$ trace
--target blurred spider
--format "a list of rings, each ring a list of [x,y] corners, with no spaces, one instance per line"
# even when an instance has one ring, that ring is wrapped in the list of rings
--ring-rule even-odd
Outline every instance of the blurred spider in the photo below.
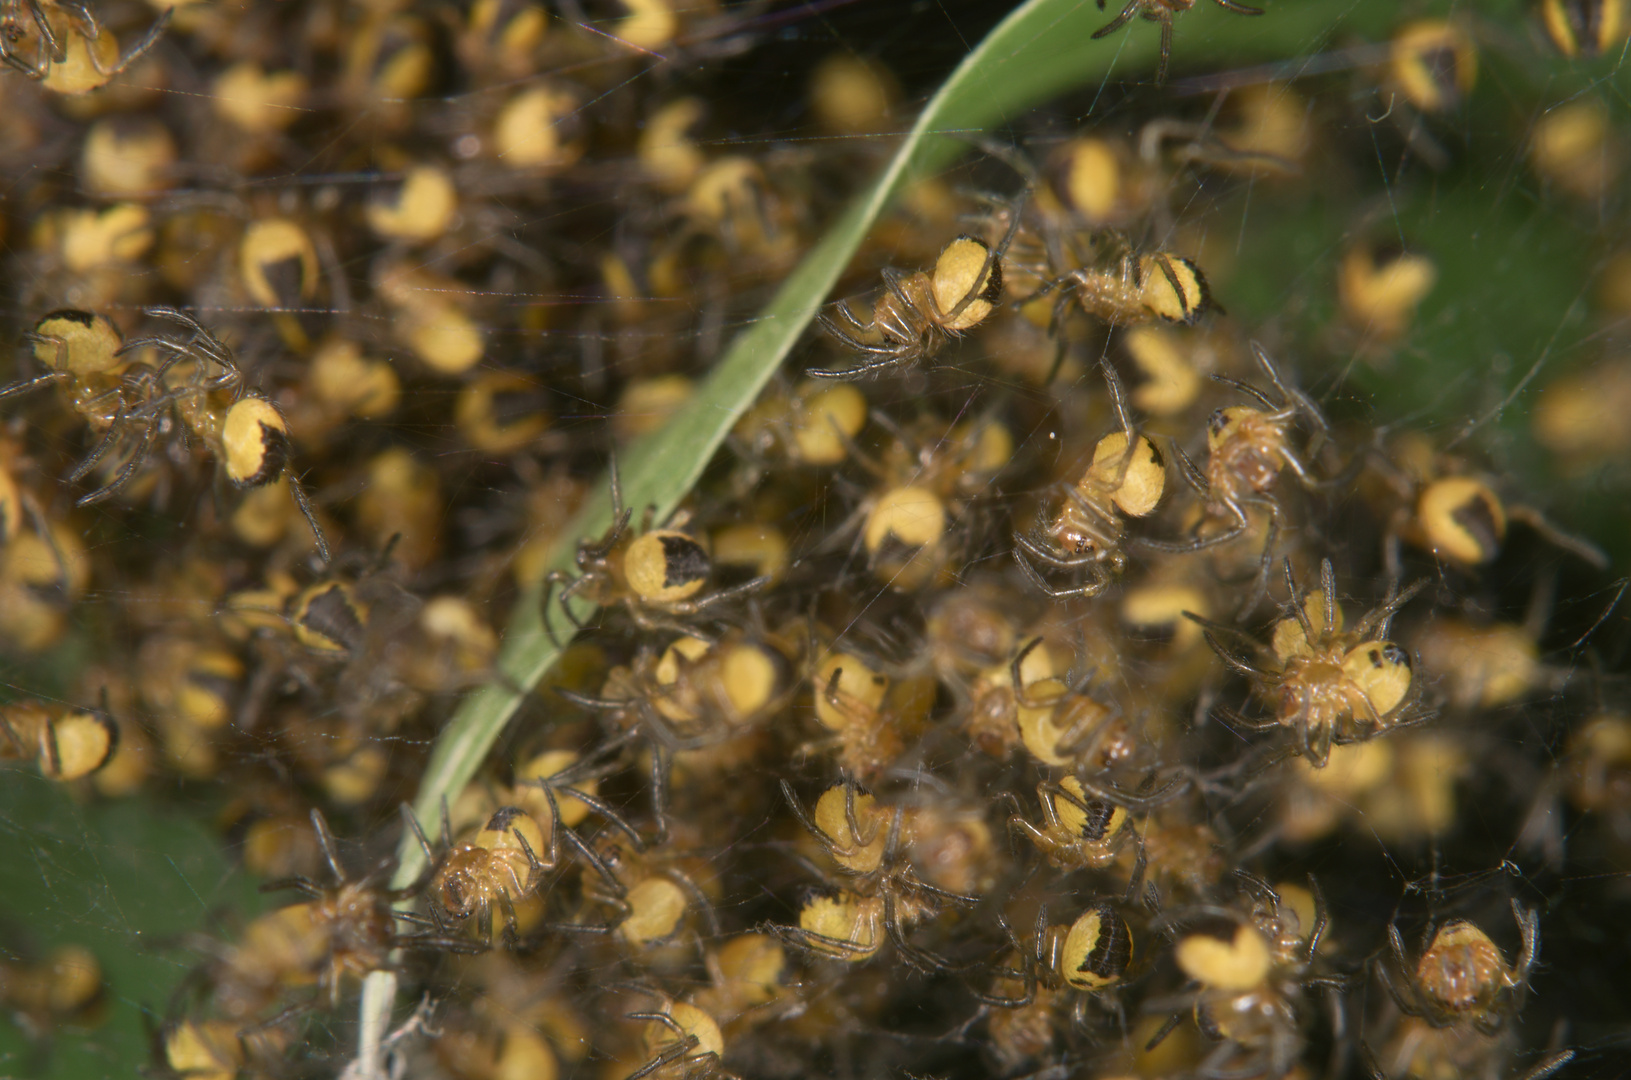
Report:
[[[1196,0],[1130,0],[1114,19],[1091,35],[1092,40],[1104,38],[1138,16],[1161,24],[1160,58],[1156,78],[1157,85],[1164,84],[1168,69],[1175,16],[1194,7]],[[1232,13],[1252,16],[1264,14],[1264,10],[1229,0],[1214,0],[1220,7]],[[1099,10],[1105,10],[1105,0],[1096,0]]]
[[[647,1021],[643,1040],[650,1058],[625,1080],[641,1080],[649,1076],[689,1080],[694,1077],[706,1077],[721,1080],[737,1080],[736,1076],[721,1067],[725,1041],[718,1021],[704,1009],[689,1002],[674,1001],[662,995],[659,1010],[626,1013],[626,1019]]]
[[[209,979],[216,1008],[235,1021],[251,1021],[282,1000],[285,992],[315,986],[317,996],[300,1001],[255,1024],[251,1030],[269,1032],[317,1006],[326,998],[330,1007],[336,1006],[346,977],[361,979],[374,970],[393,970],[395,950],[417,947],[468,954],[485,951],[486,945],[433,932],[398,933],[395,919],[429,925],[419,917],[392,911],[393,904],[418,893],[418,884],[403,890],[384,890],[376,883],[377,873],[353,879],[341,867],[334,839],[320,810],[311,810],[311,823],[335,883],[325,887],[302,875],[266,883],[261,891],[295,889],[306,899],[262,915],[248,925],[239,941],[226,949],[207,942],[218,960],[183,984],[183,989],[200,976]]]
[[[1165,461],[1153,443],[1134,429],[1119,379],[1107,365],[1103,370],[1111,399],[1122,430],[1099,439],[1090,466],[1074,484],[1064,487],[1065,502],[1051,518],[1045,518],[1038,536],[1015,532],[1014,558],[1033,584],[1054,599],[1095,596],[1104,590],[1124,568],[1126,531],[1123,516],[1143,518],[1154,511],[1166,487]],[[1075,585],[1051,585],[1033,565],[1032,559],[1053,570],[1085,571],[1087,580]]]
[[[1172,444],[1182,478],[1205,498],[1204,513],[1190,540],[1173,542],[1144,539],[1140,543],[1153,550],[1184,554],[1227,543],[1245,534],[1253,527],[1246,508],[1258,507],[1270,514],[1257,581],[1239,616],[1244,619],[1265,595],[1275,539],[1283,525],[1284,512],[1271,491],[1283,469],[1289,468],[1306,488],[1318,490],[1336,487],[1345,482],[1363,460],[1359,458],[1339,475],[1326,481],[1317,478],[1300,453],[1291,447],[1291,426],[1300,415],[1315,431],[1306,453],[1318,454],[1330,426],[1314,402],[1302,391],[1287,385],[1269,355],[1254,341],[1252,353],[1277,392],[1278,400],[1255,387],[1225,376],[1213,375],[1213,379],[1251,396],[1264,407],[1236,406],[1217,409],[1207,421],[1208,460],[1205,472],[1199,469],[1176,442]],[[1222,529],[1209,535],[1200,535],[1210,521],[1224,520]]]
[[[798,820],[831,856],[846,880],[836,895],[815,895],[801,909],[799,927],[775,926],[770,928],[792,944],[819,954],[856,962],[869,956],[878,948],[877,928],[879,923],[902,960],[913,969],[927,973],[957,970],[951,963],[906,941],[905,928],[938,911],[942,900],[973,907],[981,898],[944,890],[920,879],[904,853],[912,830],[906,807],[884,808],[849,780],[825,790],[811,817],[786,781],[781,782],[783,793]]]
[[[174,15],[174,8],[164,10],[139,42],[122,55],[112,34],[105,31],[90,8],[77,0],[5,0],[0,5],[0,61],[32,79],[39,80],[64,93],[74,93],[99,87],[125,70],[154,46]],[[78,42],[76,50],[84,55],[69,58],[73,43],[63,40],[70,32]],[[20,49],[33,42],[33,57],[25,56]],[[53,72],[53,66],[70,69],[61,73]]]
[[[1199,1063],[1195,1075],[1213,1080],[1239,1076],[1285,1076],[1290,1070],[1305,1043],[1299,1000],[1311,990],[1327,990],[1332,1011],[1339,1007],[1336,994],[1348,987],[1343,977],[1314,974],[1316,954],[1329,922],[1323,898],[1311,876],[1309,889],[1283,884],[1277,887],[1244,870],[1234,871],[1241,888],[1240,902],[1231,907],[1206,906],[1191,912],[1175,912],[1171,918],[1194,920],[1194,930],[1179,939],[1173,953],[1179,967],[1195,983],[1192,1011],[1198,1029],[1219,1044]],[[1169,1023],[1150,1045],[1157,1043],[1174,1025]]]
[[[1377,967],[1382,981],[1402,1012],[1438,1028],[1470,1024],[1480,1033],[1492,1035],[1520,1010],[1527,992],[1529,977],[1537,958],[1539,913],[1514,899],[1510,905],[1522,939],[1517,962],[1508,967],[1500,950],[1483,930],[1468,920],[1456,919],[1436,928],[1428,927],[1427,944],[1412,966],[1396,923],[1389,923],[1389,945],[1396,972],[1383,962]]]

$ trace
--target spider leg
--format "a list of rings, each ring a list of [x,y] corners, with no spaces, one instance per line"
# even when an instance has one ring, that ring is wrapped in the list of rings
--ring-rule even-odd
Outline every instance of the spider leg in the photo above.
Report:
[[[1384,638],[1388,635],[1392,617],[1403,605],[1413,598],[1427,586],[1429,579],[1422,578],[1395,594],[1390,586],[1389,595],[1382,606],[1362,619],[1355,627],[1354,632],[1362,636],[1368,636],[1374,631],[1377,635]]]
[[[568,602],[587,587],[589,578],[586,574],[573,578],[560,571],[553,571],[550,576],[561,575],[558,580],[565,580],[566,584],[557,598],[557,604],[577,629],[583,629],[584,625],[571,610]]]
[[[1236,616],[1236,623],[1244,623],[1267,596],[1269,578],[1273,562],[1274,551],[1280,528],[1278,510],[1274,503],[1268,502],[1271,512],[1269,522],[1265,532],[1265,542],[1254,579],[1252,589]]]
[[[1517,1080],[1545,1080],[1557,1072],[1572,1060],[1576,1052],[1572,1049],[1567,1049],[1548,1056],[1539,1062]]]
[[[313,534],[315,544],[322,562],[326,565],[332,561],[331,550],[317,519],[312,505],[303,486],[293,472],[286,469],[284,474],[288,480],[292,496]]]
[[[77,500],[75,506],[82,507],[102,502],[116,494],[134,477],[146,460],[158,428],[158,418],[154,417],[148,421],[137,449],[115,477],[109,483]]]
[[[672,606],[677,614],[694,614],[721,603],[760,591],[769,585],[773,579],[770,575],[761,575],[740,584],[716,591],[702,600],[678,602]]]
[[[831,306],[851,329],[860,333],[870,333],[876,328],[875,323],[871,320],[864,322],[855,315],[847,299],[834,302]],[[832,317],[824,313],[819,317],[829,323],[833,322]]]
[[[4,36],[0,34],[0,60],[13,69],[32,79],[38,80],[44,77],[45,72],[16,54],[12,52]]]
[[[858,337],[832,323],[823,316],[818,316],[818,320],[824,329],[848,351],[869,357],[896,356],[906,351],[903,346],[887,338],[880,343],[871,342]]]
[[[844,954],[866,955],[876,951],[876,943],[866,944],[821,934],[798,927],[772,923],[765,923],[760,928],[793,945],[810,952],[830,958]]]
[[[1214,0],[1219,6],[1232,13],[1249,16],[1262,15],[1264,10],[1259,8],[1236,2],[1236,0]]]
[[[851,368],[843,369],[826,369],[814,368],[805,370],[807,375],[817,378],[837,378],[844,379],[867,375],[880,370],[898,366],[904,363],[910,354],[893,349],[887,350],[877,350],[869,348],[868,352],[882,353],[880,358]]]
[[[1093,597],[1102,592],[1110,583],[1108,577],[1099,578],[1075,587],[1057,587],[1050,585],[1027,559],[1017,547],[1014,551],[1014,558],[1028,579],[1040,590],[1056,600],[1061,600],[1076,597]]]
[[[997,248],[988,248],[980,270],[964,294],[951,309],[943,314],[943,318],[948,320],[956,318],[976,299],[993,286],[1000,294],[1001,280],[1000,261],[1016,235],[1022,218],[1022,211],[1025,194],[1023,193],[1016,199],[1011,213],[1009,226]]]
[[[1131,811],[1148,812],[1174,800],[1192,785],[1194,779],[1185,769],[1175,769],[1168,772],[1180,774],[1158,789],[1142,795],[1124,791],[1115,785],[1077,776],[1078,782],[1085,793],[1120,805]],[[1068,796],[1070,792],[1061,792]]]
[[[1523,505],[1507,505],[1507,515],[1509,519],[1521,522],[1537,532],[1552,545],[1577,556],[1599,570],[1607,569],[1610,564],[1608,556],[1598,547],[1585,539],[1566,533],[1553,524],[1537,509]]]
[[[968,970],[967,966],[954,965],[936,954],[912,945],[907,940],[897,913],[894,894],[885,892],[884,897],[884,924],[886,933],[902,960],[910,967],[925,974]]]
[[[664,758],[661,747],[654,744],[651,749],[651,764],[652,808],[657,828],[657,834],[653,841],[654,846],[661,846],[666,842],[669,832],[669,824],[665,809],[669,767],[668,760]],[[717,924],[714,928],[717,937],[718,931]]]
[[[1128,410],[1124,391],[1119,377],[1111,366],[1106,363],[1100,365],[1118,422],[1127,439],[1126,455],[1130,458],[1137,435]],[[1174,284],[1175,291],[1179,288]]]
[[[70,484],[77,482],[90,473],[106,456],[116,443],[122,432],[127,414],[121,409],[116,415],[106,431],[89,453],[68,476]]]
[[[1029,696],[1022,675],[1022,664],[1026,657],[1045,640],[1040,636],[1036,636],[1015,653],[1010,663],[1010,676],[1012,689],[1016,702],[1026,708],[1046,707],[1050,702],[1035,702]]]
[[[1203,634],[1209,645],[1228,668],[1240,675],[1255,680],[1260,680],[1266,677],[1265,673],[1228,652],[1210,629],[1204,629]],[[1183,612],[1186,617],[1195,618],[1191,612]]]
[[[1204,496],[1209,495],[1210,485],[1205,474],[1195,463],[1175,440],[1169,440],[1169,447],[1179,464],[1180,475],[1196,492]]]
[[[688,1056],[698,1045],[697,1037],[693,1035],[678,1043],[672,1048],[662,1051],[639,1069],[629,1075],[625,1080],[640,1080]],[[663,1018],[673,1025],[673,1020],[662,1014],[638,1013],[628,1015],[632,1018],[641,1018],[650,1019]]]
[[[0,390],[0,400],[22,395],[46,385],[62,381],[70,377],[66,372],[54,371],[34,378],[14,383]],[[48,341],[52,339],[42,339],[35,335],[24,335],[29,339]],[[59,352],[63,349],[62,343],[56,342]]]
[[[66,48],[57,37],[47,17],[41,0],[26,0],[29,11],[44,44],[49,51],[53,61],[60,64],[66,61]]]
[[[588,844],[570,828],[563,828],[563,834],[578,852],[597,872],[611,891],[612,896],[621,901],[627,894],[627,890],[604,860],[590,848]]]
[[[1179,1012],[1169,1017],[1145,1045],[1144,1049],[1146,1053],[1155,1050],[1186,1018],[1187,1013]]]
[[[1310,873],[1308,879],[1315,906],[1315,923],[1309,935],[1304,952],[1306,959],[1312,962],[1322,939],[1329,925],[1329,909],[1314,874]]]
[[[563,645],[556,633],[552,621],[549,616],[550,605],[556,584],[563,581],[569,582],[573,580],[571,576],[558,570],[547,573],[542,581],[543,593],[540,611],[546,633],[557,650],[563,649]],[[567,608],[566,613],[569,620],[575,620],[575,616]]]
[[[857,853],[857,849],[838,844],[837,840],[818,827],[799,801],[789,782],[784,779],[780,783],[781,790],[796,819],[830,853],[838,857],[851,856]],[[846,808],[850,819],[853,823],[853,803]],[[854,832],[855,825],[851,823],[852,835],[859,839]]]
[[[340,864],[334,838],[321,811],[314,807],[310,815],[314,831],[326,861],[337,883],[344,884],[348,880]]]
[[[36,533],[46,544],[50,552],[57,571],[57,588],[64,596],[69,592],[70,578],[66,559],[55,534],[51,529],[42,507],[32,493],[25,490],[21,491],[21,502],[32,523]]]
[[[1306,609],[1306,595],[1299,590],[1295,580],[1291,561],[1288,556],[1283,563],[1284,574],[1289,596],[1288,606],[1304,635],[1305,642],[1310,646],[1318,639]],[[1327,612],[1334,610],[1336,603],[1335,593],[1326,593],[1324,599]]]
[[[1022,533],[1015,533],[1014,539],[1019,549],[1049,568],[1059,570],[1074,570],[1090,567],[1100,562],[1100,557],[1095,553],[1089,553],[1079,556],[1064,556],[1043,546],[1034,538]]]
[[[1135,829],[1133,833],[1135,848],[1135,860],[1128,887],[1122,899],[1124,905],[1131,905],[1139,893],[1144,882],[1148,863],[1147,851],[1142,834]]]
[[[1242,381],[1226,375],[1213,373],[1211,377],[1214,381],[1227,386],[1251,397],[1272,412],[1278,412],[1284,407],[1269,397],[1260,390]]]
[[[1114,32],[1138,14],[1149,0],[1130,0],[1113,20],[1090,35],[1090,40],[1099,40]],[[1098,6],[1103,9],[1105,4],[1101,1]]]

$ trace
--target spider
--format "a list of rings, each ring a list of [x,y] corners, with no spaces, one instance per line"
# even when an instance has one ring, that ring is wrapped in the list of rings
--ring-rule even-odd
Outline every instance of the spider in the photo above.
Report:
[[[1126,977],[1134,956],[1134,941],[1130,927],[1113,902],[1101,899],[1089,905],[1070,925],[1048,925],[1046,904],[1039,908],[1034,934],[1035,947],[1031,956],[1021,958],[1021,968],[998,971],[999,985],[1020,983],[1022,990],[1015,998],[976,994],[983,1004],[1009,1010],[1022,1010],[1037,1004],[1050,1013],[1055,992],[1060,986],[1085,993],[1073,995],[1072,1024],[1078,1030],[1087,1031],[1087,1005],[1092,997],[1114,988]]]
[[[647,1021],[644,1040],[650,1059],[625,1080],[641,1080],[648,1076],[685,1080],[695,1077],[721,1078],[735,1080],[735,1075],[723,1069],[721,1062],[724,1053],[725,1041],[718,1021],[706,1010],[692,1003],[667,999],[664,995],[660,1009],[626,1014],[626,1019]]]
[[[1174,542],[1143,539],[1139,542],[1150,549],[1172,553],[1190,553],[1233,541],[1252,529],[1247,508],[1260,507],[1270,515],[1257,580],[1238,618],[1246,618],[1266,593],[1275,539],[1283,526],[1284,510],[1270,493],[1284,468],[1289,468],[1305,487],[1316,490],[1334,488],[1346,482],[1363,459],[1357,459],[1332,480],[1319,479],[1291,444],[1292,423],[1300,416],[1315,430],[1307,452],[1319,453],[1330,427],[1315,403],[1303,391],[1287,386],[1269,355],[1254,341],[1252,353],[1274,387],[1279,400],[1250,385],[1225,376],[1213,375],[1213,379],[1247,394],[1264,407],[1236,406],[1217,409],[1207,421],[1208,462],[1204,474],[1175,442],[1172,446],[1185,482],[1204,496],[1204,513],[1190,540]],[[1200,535],[1209,522],[1224,521],[1221,531]]]
[[[213,972],[215,1002],[226,1016],[246,1021],[277,1001],[281,991],[315,984],[319,997],[326,996],[331,1007],[337,1005],[343,982],[348,976],[360,979],[375,970],[390,969],[392,950],[417,946],[468,954],[485,950],[485,945],[432,932],[397,933],[394,920],[424,921],[392,910],[392,904],[417,893],[418,886],[392,891],[378,888],[374,875],[350,878],[340,864],[334,838],[320,810],[311,810],[311,823],[335,884],[325,887],[302,875],[266,883],[262,891],[293,889],[306,899],[256,918],[245,930],[241,941],[224,951]],[[313,1003],[300,1003],[255,1026],[268,1030],[311,1008]]]
[[[556,569],[545,576],[542,606],[545,628],[553,642],[560,644],[548,615],[552,596],[577,630],[584,627],[568,602],[580,594],[598,606],[622,604],[640,629],[666,629],[693,636],[702,636],[674,617],[695,615],[764,588],[773,580],[768,574],[700,596],[712,570],[712,560],[703,545],[681,529],[690,515],[677,516],[666,528],[652,529],[653,507],[647,510],[638,533],[629,533],[632,510],[623,506],[619,476],[614,462],[611,469],[612,525],[598,542],[580,541],[576,554],[577,575]],[[555,586],[563,586],[556,597]]]
[[[878,458],[850,443],[850,456],[879,482],[833,531],[819,550],[835,549],[853,535],[852,553],[865,552],[868,568],[877,579],[896,591],[911,592],[933,582],[952,556],[957,525],[968,526],[974,519],[969,510],[981,495],[989,492],[993,477],[1012,462],[1015,440],[1006,425],[992,415],[947,425],[927,415],[909,426],[901,426],[880,412],[871,417],[891,438]]]
[[[1500,950],[1483,930],[1468,920],[1456,919],[1428,931],[1425,948],[1412,966],[1396,923],[1389,924],[1389,946],[1396,972],[1385,962],[1377,967],[1383,983],[1402,1011],[1438,1029],[1469,1024],[1482,1034],[1492,1035],[1521,1009],[1538,952],[1539,913],[1514,899],[1510,905],[1522,939],[1517,962],[1508,967]]]
[[[35,759],[42,775],[55,780],[70,781],[95,773],[111,760],[118,746],[120,730],[105,710],[80,709],[55,703],[25,700],[0,706],[0,761]]]
[[[926,973],[956,970],[949,962],[906,941],[906,928],[938,912],[942,901],[973,907],[981,898],[944,890],[919,878],[905,854],[912,830],[907,807],[885,808],[849,780],[826,789],[818,801],[813,816],[805,811],[789,783],[781,781],[782,791],[798,820],[829,854],[845,881],[840,889],[812,896],[801,909],[799,926],[773,926],[769,928],[789,942],[817,954],[856,962],[873,955],[881,943],[878,933],[879,924],[903,961],[911,968]]]
[[[1401,543],[1408,543],[1462,570],[1477,570],[1498,558],[1511,522],[1521,522],[1540,534],[1543,539],[1600,569],[1608,567],[1608,556],[1588,541],[1567,534],[1549,521],[1537,508],[1505,500],[1497,490],[1496,478],[1471,470],[1470,463],[1436,449],[1425,436],[1404,431],[1384,446],[1371,447],[1369,465],[1383,480],[1392,505],[1383,544],[1386,569],[1393,579],[1402,576]]]
[[[732,629],[718,642],[691,635],[673,640],[660,654],[643,647],[629,666],[617,665],[609,672],[598,697],[557,687],[557,693],[575,704],[605,714],[614,726],[627,732],[642,728],[668,753],[699,750],[743,734],[784,702],[795,686],[791,662],[772,640]]]
[[[179,424],[211,448],[231,484],[238,489],[260,488],[286,477],[295,502],[311,528],[323,562],[330,561],[330,551],[309,499],[288,465],[292,450],[286,420],[268,399],[243,391],[243,372],[229,348],[195,318],[173,307],[146,308],[144,315],[176,323],[188,333],[185,339],[162,334],[121,343],[116,329],[104,317],[81,311],[61,310],[46,314],[25,337],[33,344],[36,358],[51,369],[46,374],[0,389],[0,400],[52,383],[67,383],[72,405],[103,436],[69,476],[71,481],[83,480],[119,450],[124,459],[107,483],[76,500],[79,507],[107,501],[129,484],[147,461],[156,440]],[[126,358],[148,348],[157,351],[156,364]],[[231,401],[224,405],[214,399],[217,393],[230,393]]]
[[[1154,511],[1166,487],[1165,461],[1153,443],[1134,429],[1119,379],[1107,366],[1103,372],[1122,431],[1104,436],[1095,447],[1092,463],[1075,484],[1064,488],[1064,505],[1050,518],[1044,518],[1038,536],[1015,532],[1014,557],[1027,577],[1054,600],[1096,596],[1108,586],[1125,565],[1125,527],[1123,516],[1144,517]],[[1032,559],[1053,570],[1086,572],[1086,581],[1076,585],[1052,585],[1033,564]]]
[[[1103,868],[1115,861],[1129,837],[1136,843],[1137,831],[1132,825],[1127,806],[1088,794],[1075,776],[1068,776],[1057,784],[1039,783],[1037,793],[1046,821],[1040,829],[1019,815],[1010,818],[1010,827],[1024,834],[1054,865],[1063,869]]]
[[[1005,235],[995,250],[977,237],[962,235],[943,248],[932,273],[920,272],[908,276],[890,267],[882,271],[886,292],[874,305],[871,321],[861,322],[843,300],[834,305],[839,318],[824,313],[817,318],[824,330],[847,349],[866,358],[857,366],[845,369],[811,369],[807,374],[822,378],[855,378],[895,367],[909,367],[932,359],[954,338],[982,323],[995,309],[1003,287],[1002,259],[1019,226],[1021,215],[1016,207]]]
[[[811,674],[815,718],[822,727],[833,733],[840,762],[847,773],[866,779],[875,778],[899,758],[914,738],[922,733],[933,698],[933,680],[900,672],[891,673],[883,661],[850,651],[811,652],[815,665]]]
[[[1347,989],[1347,979],[1313,974],[1316,954],[1329,922],[1323,898],[1311,876],[1309,890],[1283,884],[1277,887],[1244,870],[1234,871],[1241,888],[1240,902],[1233,908],[1206,906],[1197,911],[1204,919],[1178,941],[1173,952],[1178,966],[1197,986],[1192,1012],[1198,1029],[1219,1044],[1199,1064],[1194,1075],[1209,1078],[1287,1075],[1304,1044],[1299,1001],[1310,989],[1337,992]],[[1171,1023],[1151,1042],[1152,1046],[1177,1025]],[[1180,911],[1173,918],[1189,917]]]
[[[121,54],[113,35],[103,29],[89,7],[77,0],[5,0],[0,5],[0,61],[59,92],[77,94],[100,87],[127,68],[154,46],[168,25],[175,9],[165,9],[142,39],[129,51]],[[26,57],[19,48],[33,42],[33,58]],[[66,42],[62,38],[71,33],[74,39]]]
[[[544,830],[535,818],[516,806],[499,807],[481,829],[468,839],[453,843],[444,815],[443,854],[435,862],[429,886],[436,910],[459,922],[479,915],[481,938],[490,939],[493,908],[502,913],[506,935],[514,937],[518,925],[514,904],[528,897],[540,887],[545,873],[559,866],[559,831],[552,828],[546,844]],[[430,847],[412,814],[405,814],[413,828],[429,860]]]
[[[1026,678],[1026,661],[1044,641],[1038,636],[1016,652],[1007,669],[1006,702],[988,692],[983,699],[988,708],[1003,707],[1026,750],[1041,763],[1055,767],[1070,767],[1080,763],[1098,772],[1128,758],[1137,748],[1138,740],[1118,704],[1101,702],[1087,692],[1097,670],[1090,668],[1071,683],[1052,673],[1052,663],[1046,652],[1038,653],[1042,662],[1035,667],[1036,677]]]
[[[1060,300],[1074,298],[1086,313],[1112,327],[1143,323],[1156,319],[1191,326],[1207,311],[1217,307],[1203,272],[1194,261],[1165,251],[1136,257],[1126,250],[1109,269],[1078,268],[1067,273],[1060,283],[1071,286]]]
[[[1160,58],[1156,78],[1157,85],[1164,84],[1168,70],[1175,16],[1194,7],[1196,0],[1130,0],[1114,19],[1091,35],[1092,40],[1104,38],[1138,16],[1161,24]],[[1232,13],[1251,16],[1264,14],[1264,10],[1229,0],[1214,0],[1220,7]],[[1105,0],[1097,0],[1098,9],[1105,10]]]
[[[1285,727],[1295,730],[1299,751],[1318,768],[1328,763],[1331,746],[1361,741],[1425,720],[1426,714],[1414,708],[1411,654],[1387,638],[1391,616],[1427,584],[1424,578],[1401,592],[1390,590],[1382,605],[1369,612],[1350,630],[1345,630],[1335,591],[1334,571],[1328,558],[1321,563],[1322,587],[1300,598],[1288,559],[1285,564],[1290,615],[1276,623],[1266,668],[1254,666],[1225,649],[1213,631],[1233,630],[1185,612],[1204,627],[1207,641],[1228,667],[1250,679],[1260,694],[1275,703],[1274,717],[1247,725],[1261,729]]]
[[[1086,232],[1063,223],[1045,221],[1042,236],[1033,241],[1029,233],[1022,237],[1027,258],[1010,258],[1010,277],[1020,281],[1037,280],[1040,286],[1014,302],[1021,309],[1055,293],[1049,332],[1059,340],[1059,352],[1046,381],[1051,382],[1063,361],[1065,342],[1062,332],[1073,300],[1090,317],[1114,328],[1158,321],[1193,326],[1208,310],[1223,310],[1214,300],[1204,273],[1194,261],[1168,251],[1138,253],[1127,236],[1116,232]],[[1041,249],[1032,256],[1034,245]]]
[[[599,873],[599,880],[585,885],[584,898],[613,908],[616,914],[615,935],[621,943],[639,949],[658,947],[677,938],[685,928],[687,916],[694,910],[700,913],[705,924],[702,931],[708,940],[716,940],[722,935],[717,916],[707,893],[688,871],[703,869],[696,859],[657,852],[636,836],[626,841],[609,832],[598,835],[593,845],[579,848]]]

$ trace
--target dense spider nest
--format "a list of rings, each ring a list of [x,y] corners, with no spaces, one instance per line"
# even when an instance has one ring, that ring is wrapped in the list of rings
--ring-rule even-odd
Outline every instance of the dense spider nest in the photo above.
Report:
[[[619,455],[699,400],[698,381],[810,249],[952,63],[919,13],[773,4],[273,3],[157,7],[6,1],[0,28],[13,381],[0,390],[0,624],[14,700],[0,709],[8,820],[36,856],[0,894],[0,999],[16,1018],[19,1071],[65,1070],[87,1048],[109,1075],[531,1077],[1510,1077],[1603,1072],[1622,1036],[1631,755],[1615,490],[1623,490],[1631,368],[1615,341],[1631,302],[1631,256],[1620,251],[1625,126],[1607,92],[1564,93],[1624,48],[1623,1],[1541,3],[1534,12],[1407,19],[1302,44],[1298,65],[1197,73],[1184,47],[1282,14],[1146,0],[1103,18],[1156,20],[1174,82],[1109,84],[973,140],[960,166],[914,182],[872,230],[826,309],[670,518],[623,501]],[[258,909],[203,899],[178,932],[87,949],[48,835],[94,852],[100,810],[206,821],[227,858],[284,899]],[[487,683],[526,698],[470,784],[428,816],[408,810],[460,699]],[[1531,356],[1444,344],[1527,317],[1580,338],[1508,395]],[[525,608],[564,654],[536,688],[498,673],[499,626]],[[396,975],[396,1009],[358,1052],[359,986],[378,971]],[[1593,271],[1590,303],[1539,284],[1556,248]],[[1535,267],[1527,291],[1463,224],[1475,215]],[[574,536],[571,514],[605,484],[615,493],[605,534]],[[394,889],[395,851],[426,865]],[[1497,176],[1508,202],[1474,199]],[[1542,207],[1513,228],[1509,202]]]

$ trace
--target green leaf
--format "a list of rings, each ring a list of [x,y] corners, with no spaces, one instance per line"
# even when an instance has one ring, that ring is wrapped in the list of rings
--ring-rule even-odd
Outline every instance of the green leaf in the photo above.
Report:
[[[42,1073],[64,1078],[128,1077],[148,1056],[148,1030],[160,1025],[172,989],[202,957],[178,946],[178,935],[201,932],[218,912],[252,913],[262,905],[250,881],[223,860],[218,839],[204,824],[179,812],[156,809],[150,799],[81,804],[74,801],[65,787],[19,768],[0,772],[0,932],[0,950],[29,949],[38,957],[69,943],[89,948],[104,969],[105,1015],[90,1031],[68,1027],[49,1044],[33,1045],[17,1027],[0,1020],[0,1077]]]

